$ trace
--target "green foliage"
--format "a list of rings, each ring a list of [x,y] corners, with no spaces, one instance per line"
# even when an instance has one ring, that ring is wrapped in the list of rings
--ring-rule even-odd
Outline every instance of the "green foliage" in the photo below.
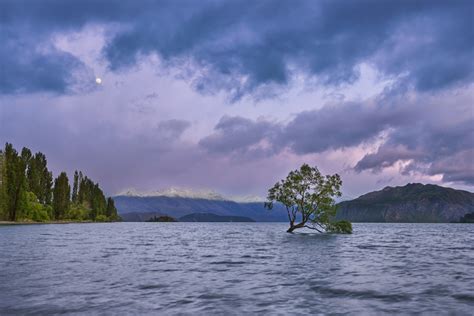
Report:
[[[90,210],[86,208],[85,209],[82,205],[74,204],[74,203],[70,205],[69,209],[66,214],[66,218],[71,220],[80,221],[84,221],[89,219],[89,214]]]
[[[51,206],[41,204],[38,200],[36,196],[33,192],[26,192],[27,202],[24,210],[23,219],[27,220],[28,219],[39,222],[49,221],[50,219],[51,210],[52,210]]]
[[[96,222],[105,222],[109,221],[109,218],[104,215],[100,214],[102,215],[98,215],[95,219]]]
[[[340,220],[342,221],[331,222],[327,224],[326,229],[327,232],[338,233],[347,234],[351,234],[352,232],[352,224],[348,221],[344,220]]]
[[[77,169],[74,174],[73,183],[72,198],[71,198],[73,203],[77,203],[78,197],[78,191],[79,175]]]
[[[113,221],[120,220],[112,198],[107,199],[98,184],[83,176],[82,172],[75,172],[73,182],[72,195],[67,174],[63,172],[55,179],[53,188],[53,174],[48,170],[46,156],[39,152],[33,155],[29,148],[23,148],[20,156],[10,143],[6,143],[4,151],[0,151],[0,220],[8,220],[12,221],[21,220],[27,221],[70,220],[79,220]]]
[[[47,169],[47,161],[45,155],[39,152],[32,157],[28,160],[27,171],[27,177],[28,187],[29,191],[33,192],[37,196],[39,201],[43,204],[51,204],[52,192],[52,176],[51,172]]]
[[[5,193],[6,197],[4,203],[6,206],[7,219],[11,221],[16,221],[21,215],[21,211],[26,202],[26,179],[25,175],[26,163],[13,147],[12,145],[7,143],[5,147],[4,158],[5,170],[4,179]],[[22,151],[25,153],[25,159],[27,159],[25,150]]]
[[[65,219],[65,215],[69,209],[70,201],[70,190],[69,181],[66,173],[62,172],[55,180],[53,192],[53,201],[54,219],[56,220]]]
[[[76,209],[74,216],[78,216],[77,211],[81,210],[81,214],[83,220],[106,221],[115,221],[120,220],[112,198],[106,198],[99,185],[87,177],[84,177],[82,173],[76,171],[74,177],[72,201],[72,207]],[[87,213],[87,217],[83,215]]]
[[[334,197],[341,196],[340,189],[342,185],[342,181],[338,174],[323,176],[316,167],[311,167],[304,163],[299,170],[291,171],[287,177],[274,185],[269,191],[265,207],[272,209],[274,202],[282,203],[286,207],[290,226],[288,232],[304,227],[316,230],[320,232],[325,231],[337,230],[344,228],[347,232],[347,226],[343,227],[330,221],[336,215],[336,207]],[[299,219],[299,223],[295,222]]]
[[[106,216],[112,220],[120,220],[120,218],[118,215],[118,213],[114,203],[114,201],[110,196],[107,200],[107,203]]]
[[[2,150],[0,150],[0,220],[6,220],[7,218],[7,199],[5,181],[5,174],[6,168],[5,163],[4,154]]]
[[[77,202],[86,208],[90,210],[90,219],[95,220],[98,216],[102,215],[106,215],[107,206],[107,202],[105,196],[97,183],[95,183],[87,177],[82,177],[82,173],[79,173],[78,181],[79,181],[77,197]]]

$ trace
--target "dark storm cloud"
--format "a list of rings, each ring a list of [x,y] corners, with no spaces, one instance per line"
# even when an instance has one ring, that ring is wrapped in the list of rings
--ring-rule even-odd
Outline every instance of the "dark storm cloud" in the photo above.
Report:
[[[54,46],[53,37],[62,33],[81,30],[87,23],[105,23],[120,20],[129,14],[143,10],[131,2],[126,3],[107,1],[51,1],[6,0],[0,2],[0,38],[3,42],[0,46],[0,94],[22,94],[38,92],[49,92],[61,94],[85,91],[92,89],[93,72],[77,57]]]
[[[39,45],[38,38],[30,38],[26,36],[22,38],[18,38],[14,31],[2,28],[0,31],[0,37],[2,40],[2,45],[0,45],[0,60],[1,64],[0,85],[0,94],[17,94],[48,91],[62,94],[72,92],[77,89],[83,89],[88,87],[80,84],[80,79],[87,75],[92,79],[92,75],[85,65],[78,59],[69,53],[61,51],[48,44]]]
[[[335,106],[327,106],[317,110],[301,112],[286,127],[281,141],[289,146],[297,153],[302,154],[320,152],[330,149],[355,146],[367,141],[372,140],[381,132],[389,127],[393,124],[413,117],[407,115],[407,109],[384,104],[370,105],[358,103],[346,103]]]
[[[54,55],[43,61],[36,45],[48,41],[53,34],[80,29],[88,23],[110,26],[104,54],[111,68],[117,70],[135,65],[142,56],[157,54],[167,64],[182,68],[190,76],[195,87],[205,93],[224,89],[236,98],[271,84],[286,85],[295,71],[314,76],[323,84],[337,84],[354,81],[358,76],[357,65],[362,62],[372,63],[387,76],[402,76],[404,83],[421,91],[434,90],[465,84],[473,81],[472,57],[474,32],[473,21],[474,3],[468,0],[442,1],[310,1],[243,1],[54,1],[1,1],[0,6],[2,28],[14,32],[17,39],[37,37],[37,42],[27,41],[24,49],[39,56],[29,56],[46,69],[64,66],[59,72],[75,69],[67,58],[53,59]],[[24,86],[38,89],[63,91],[69,77],[59,75],[59,84],[40,86],[38,76],[33,76],[26,85],[15,81],[1,91],[4,93],[13,92]],[[22,73],[34,68],[28,64],[14,63],[3,70],[2,76],[11,77],[16,68]],[[14,54],[18,44],[13,43],[2,50],[2,55]],[[24,88],[27,92],[36,90]]]
[[[197,87],[201,89],[226,89],[238,97],[266,84],[286,84],[291,76],[290,68],[315,76],[324,84],[336,84],[353,81],[358,77],[357,64],[366,61],[373,63],[387,75],[396,76],[404,74],[404,80],[420,90],[432,90],[472,81],[473,77],[472,54],[473,22],[473,4],[469,1],[344,1],[322,1],[317,4],[313,1],[233,1],[196,6],[173,13],[176,19],[145,18],[134,23],[132,27],[112,38],[105,51],[113,69],[127,66],[140,56],[155,53],[175,65],[184,58],[191,58],[197,65]],[[208,77],[225,79],[210,81]]]

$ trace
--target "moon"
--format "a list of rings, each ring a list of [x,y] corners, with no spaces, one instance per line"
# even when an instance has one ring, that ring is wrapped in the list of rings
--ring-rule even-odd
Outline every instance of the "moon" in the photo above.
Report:
[[[95,79],[96,84],[100,85],[102,83],[102,79],[98,77]]]

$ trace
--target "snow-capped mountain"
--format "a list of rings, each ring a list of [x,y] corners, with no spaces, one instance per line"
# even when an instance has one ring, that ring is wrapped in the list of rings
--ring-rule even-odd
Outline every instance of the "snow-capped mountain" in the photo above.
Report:
[[[116,196],[141,197],[161,197],[159,196],[171,197],[192,198],[196,199],[219,200],[226,200],[223,196],[216,192],[211,190],[194,190],[176,187],[172,187],[167,189],[154,191],[139,191],[135,189],[129,189],[116,194]]]
[[[259,196],[253,195],[250,195],[246,196],[232,196],[228,198],[229,200],[240,203],[253,203],[262,202],[262,204],[265,200],[264,198]]]
[[[197,199],[212,200],[229,201],[233,201],[242,203],[261,202],[265,200],[261,197],[255,196],[247,196],[241,197],[237,196],[227,197],[222,195],[217,192],[210,190],[196,190],[174,187],[172,187],[167,189],[163,190],[143,192],[138,191],[135,189],[129,189],[116,194],[116,196],[139,197],[158,197],[162,196],[167,197],[176,197]]]

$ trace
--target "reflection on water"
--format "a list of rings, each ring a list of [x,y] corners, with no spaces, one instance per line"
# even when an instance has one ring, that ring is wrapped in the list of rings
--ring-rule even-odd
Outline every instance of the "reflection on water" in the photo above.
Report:
[[[0,227],[0,314],[108,313],[159,314],[237,314],[252,313],[275,314],[360,313],[379,314],[384,313],[471,314],[474,309],[474,225],[438,224],[354,224],[354,235],[286,234],[286,224],[274,223],[115,223],[111,224],[33,225]]]

